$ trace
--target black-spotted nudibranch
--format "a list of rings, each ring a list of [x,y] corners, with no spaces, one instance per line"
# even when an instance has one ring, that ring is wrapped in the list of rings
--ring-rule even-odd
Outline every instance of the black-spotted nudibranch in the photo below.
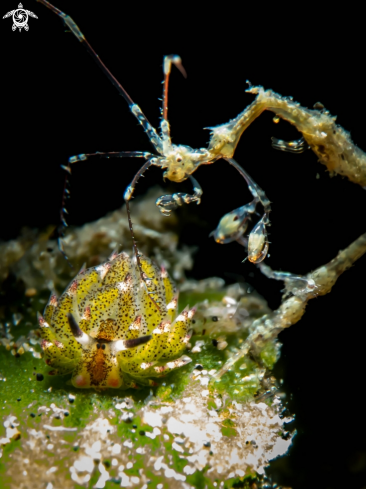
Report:
[[[126,253],[113,254],[109,261],[97,267],[81,270],[58,300],[53,294],[45,308],[43,317],[39,315],[40,332],[46,364],[52,367],[51,375],[60,375],[72,373],[71,383],[77,388],[126,388],[135,387],[139,384],[154,385],[153,378],[163,376],[173,369],[184,365],[192,361],[189,357],[182,355],[191,336],[190,324],[195,311],[187,308],[177,316],[177,297],[174,286],[165,270],[160,269],[145,257],[141,256],[140,261],[145,280],[141,281],[139,270],[135,259],[131,259]]]

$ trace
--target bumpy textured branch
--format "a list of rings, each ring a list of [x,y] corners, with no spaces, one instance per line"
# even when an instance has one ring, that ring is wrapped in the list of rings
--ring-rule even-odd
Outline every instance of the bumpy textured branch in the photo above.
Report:
[[[289,281],[286,288],[286,294],[290,293],[294,296],[285,299],[279,308],[272,313],[265,315],[253,322],[251,327],[249,336],[242,345],[239,351],[228,360],[225,364],[214,376],[214,380],[222,377],[238,360],[246,355],[250,351],[256,355],[258,355],[268,341],[272,340],[284,329],[289,327],[299,321],[304,313],[308,301],[316,297],[329,293],[340,275],[366,252],[366,232],[344,250],[340,252],[332,261],[305,276],[305,286],[301,288],[291,287]]]
[[[282,96],[270,90],[266,90],[262,87],[251,87],[246,91],[258,95],[253,103],[235,118],[228,123],[212,128],[212,134],[209,146],[209,151],[216,154],[231,156],[243,133],[256,118],[265,110],[272,111],[278,116],[294,125],[302,134],[305,140],[318,157],[320,162],[325,165],[329,171],[345,176],[353,182],[366,188],[366,154],[352,142],[349,133],[335,123],[336,117],[331,116],[327,111],[312,110],[302,107],[297,102],[293,102],[291,98]]]
[[[257,94],[255,101],[233,120],[226,124],[213,128],[209,149],[213,151],[230,152],[237,144],[245,129],[265,110],[269,110],[292,124],[302,133],[305,140],[317,155],[321,163],[325,164],[329,170],[349,178],[349,180],[366,188],[366,155],[352,141],[348,132],[335,124],[335,117],[330,116],[326,111],[312,110],[302,107],[297,103],[270,90],[265,90],[261,87],[251,87],[246,91]],[[281,272],[274,272],[267,266],[261,266],[262,272],[269,277],[284,280],[286,289],[281,306],[275,311],[260,318],[253,322],[249,335],[237,353],[231,357],[215,375],[213,380],[219,380],[236,362],[250,351],[255,355],[259,354],[267,342],[274,339],[282,330],[298,322],[304,313],[308,300],[330,292],[338,277],[366,252],[366,232],[356,240],[329,263],[303,277]]]

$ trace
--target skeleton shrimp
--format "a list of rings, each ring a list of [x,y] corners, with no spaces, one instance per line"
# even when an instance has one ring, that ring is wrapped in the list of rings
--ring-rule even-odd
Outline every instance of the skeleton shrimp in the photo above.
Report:
[[[69,193],[67,186],[68,176],[71,172],[71,164],[94,157],[105,158],[119,158],[132,157],[146,160],[124,193],[128,219],[135,254],[141,278],[145,283],[148,278],[143,274],[136,242],[134,236],[129,203],[133,196],[138,181],[150,167],[157,166],[164,170],[163,177],[173,182],[182,182],[189,179],[193,187],[193,193],[176,193],[159,197],[155,203],[162,214],[166,216],[183,204],[200,203],[203,192],[198,182],[192,175],[200,165],[211,164],[220,159],[224,159],[237,170],[246,182],[254,200],[250,203],[225,215],[213,233],[215,239],[219,244],[235,240],[247,244],[249,261],[256,264],[261,262],[266,257],[268,250],[267,227],[270,223],[269,216],[271,210],[270,203],[264,192],[233,158],[238,142],[248,123],[245,111],[226,124],[208,128],[212,131],[208,147],[195,149],[185,145],[172,144],[168,116],[168,89],[172,63],[176,66],[186,78],[186,73],[180,57],[176,55],[165,56],[163,64],[164,79],[160,129],[160,135],[150,123],[140,108],[131,98],[126,91],[101,60],[73,20],[46,0],[36,0],[48,8],[60,18],[91,56],[99,67],[126,101],[130,110],[144,130],[155,152],[128,151],[108,152],[100,152],[76,155],[69,158],[68,165],[63,167],[68,173],[64,189],[61,213],[61,229],[59,233],[59,243],[60,249],[66,257],[62,244],[62,238],[67,225],[65,217],[66,210],[65,203]],[[243,236],[251,217],[259,202],[263,208],[263,215],[249,235],[248,242]]]

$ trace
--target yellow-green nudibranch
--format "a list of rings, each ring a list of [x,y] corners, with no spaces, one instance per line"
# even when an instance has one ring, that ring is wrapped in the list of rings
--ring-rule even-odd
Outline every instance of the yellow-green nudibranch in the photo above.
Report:
[[[82,269],[59,299],[52,295],[44,311],[44,317],[39,315],[40,332],[46,364],[55,369],[48,373],[52,375],[72,373],[72,384],[79,388],[123,388],[136,387],[138,383],[146,385],[154,385],[152,378],[162,376],[173,369],[189,363],[192,359],[182,355],[191,336],[190,324],[196,309],[186,309],[177,316],[177,297],[174,286],[164,269],[160,269],[144,256],[140,257],[142,271],[147,278],[142,282],[136,261],[124,253],[112,255],[111,260],[95,268]]]

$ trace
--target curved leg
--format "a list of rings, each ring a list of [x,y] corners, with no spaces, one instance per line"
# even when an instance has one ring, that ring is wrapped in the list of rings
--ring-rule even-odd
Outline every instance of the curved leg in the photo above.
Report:
[[[126,189],[124,195],[124,199],[126,202],[131,200],[134,191],[137,183],[138,181],[143,175],[148,168],[156,164],[156,162],[155,158],[151,158],[146,162],[136,174],[133,179],[131,183]]]
[[[67,166],[63,165],[61,166],[66,172],[62,198],[62,203],[60,211],[60,224],[56,230],[56,234],[58,243],[58,248],[68,263],[72,267],[65,252],[62,240],[65,234],[65,230],[68,226],[66,219],[66,214],[68,214],[66,206],[67,201],[70,197],[70,183],[71,169],[70,165],[80,161],[85,161],[91,157],[95,156],[105,158],[120,158],[127,157],[150,158],[154,155],[147,152],[134,152],[124,151],[122,152],[99,152],[88,154],[80,154],[69,158]]]
[[[131,151],[123,151],[121,152],[99,152],[87,154],[81,154],[70,157],[68,161],[71,164],[81,161],[84,161],[94,156],[102,158],[119,158],[130,157],[143,158],[148,159],[153,157],[152,153],[147,152]],[[62,168],[67,169],[67,166]]]
[[[316,292],[316,285],[314,279],[299,275],[293,274],[289,272],[276,271],[272,270],[269,266],[263,263],[259,263],[258,267],[263,274],[268,278],[273,279],[284,282],[285,288],[284,298],[288,298],[291,294],[297,296],[301,296],[309,293],[312,291]]]
[[[202,189],[197,181],[193,176],[188,176],[193,185],[194,194],[179,193],[163,195],[156,200],[156,204],[163,215],[168,217],[171,213],[171,211],[176,209],[184,204],[189,204],[195,202],[199,204],[203,193]]]
[[[145,276],[142,270],[140,259],[140,255],[138,251],[136,240],[134,236],[133,226],[132,222],[130,209],[129,202],[132,198],[135,187],[139,179],[149,167],[155,164],[155,159],[151,159],[146,162],[136,174],[131,183],[127,188],[124,194],[124,198],[126,207],[129,226],[130,231],[133,245],[134,252],[139,270],[141,280],[144,284],[148,292],[149,292],[146,282],[149,278]],[[157,302],[153,298],[149,293],[149,298],[154,304],[159,311],[160,309]]]
[[[249,236],[248,245],[248,259],[253,263],[259,263],[265,258],[268,252],[268,240],[266,226],[270,225],[269,216],[271,209],[270,202],[264,192],[240,165],[232,158],[225,158],[243,177],[246,181],[249,189],[255,199],[258,199],[263,206],[264,210],[264,214],[261,219],[252,230]]]

